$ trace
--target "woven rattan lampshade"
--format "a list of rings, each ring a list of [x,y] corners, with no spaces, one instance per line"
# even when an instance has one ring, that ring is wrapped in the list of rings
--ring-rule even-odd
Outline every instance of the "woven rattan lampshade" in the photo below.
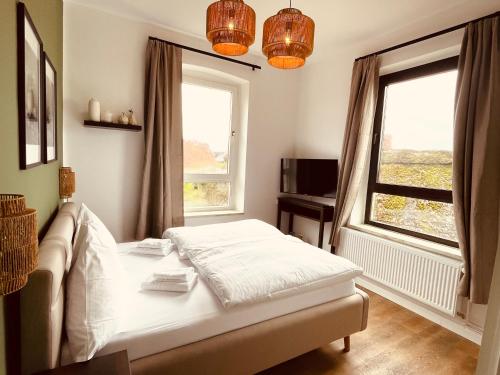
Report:
[[[28,275],[37,267],[38,257],[37,218],[35,209],[26,209],[24,196],[11,194],[0,194],[0,295],[4,295],[9,294],[18,290],[25,286],[28,280]]]
[[[70,198],[75,191],[75,174],[70,167],[61,167],[59,171],[59,190],[60,198],[62,199],[66,198]]]
[[[304,65],[307,57],[312,54],[314,46],[314,34],[315,26],[314,22],[310,17],[303,15],[300,10],[291,7],[279,11],[278,14],[267,19],[264,24],[262,49],[268,60],[269,64],[277,68],[284,69],[291,69],[298,68]]]
[[[245,54],[248,50],[249,46],[253,44],[255,40],[255,31],[256,17],[253,9],[241,0],[220,0],[210,5],[207,10],[206,29],[206,34],[207,38],[212,44],[212,49],[221,55],[236,56]]]

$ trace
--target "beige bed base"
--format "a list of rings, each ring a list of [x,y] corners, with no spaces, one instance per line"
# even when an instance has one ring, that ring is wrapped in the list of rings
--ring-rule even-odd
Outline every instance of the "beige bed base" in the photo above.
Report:
[[[349,350],[349,336],[366,328],[369,302],[368,297],[364,292],[359,291],[354,295],[272,319],[197,342],[131,361],[132,374],[249,374],[257,372],[325,345],[340,338],[345,338],[346,349]],[[64,338],[64,307],[66,248],[71,248],[78,208],[74,203],[66,203],[60,210],[49,230],[40,245],[39,267],[30,277],[28,284],[21,292],[21,366],[23,374],[30,374],[34,372],[57,367],[60,361],[61,345]]]

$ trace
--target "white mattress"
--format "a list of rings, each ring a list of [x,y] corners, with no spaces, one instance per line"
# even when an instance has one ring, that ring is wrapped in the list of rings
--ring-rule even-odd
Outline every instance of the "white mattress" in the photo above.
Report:
[[[217,298],[201,278],[190,293],[144,291],[140,290],[140,283],[158,267],[166,265],[175,267],[191,265],[188,260],[180,260],[176,251],[164,258],[152,257],[128,254],[133,243],[119,244],[120,257],[128,278],[128,298],[125,318],[122,323],[121,332],[114,337],[105,348],[98,352],[97,357],[127,348],[130,361],[198,341],[263,321],[354,294],[355,288],[353,280],[299,294],[248,306],[236,307],[228,310],[224,309]]]

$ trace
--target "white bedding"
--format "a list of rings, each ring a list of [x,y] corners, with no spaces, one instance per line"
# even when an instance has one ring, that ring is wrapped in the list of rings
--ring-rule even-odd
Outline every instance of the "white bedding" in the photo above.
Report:
[[[167,229],[163,234],[163,238],[168,238],[172,240],[180,251],[190,248],[203,249],[235,242],[245,242],[250,240],[271,238],[283,236],[282,232],[276,228],[264,222],[254,219],[235,221],[234,222],[204,225],[192,227],[179,227]]]
[[[210,285],[222,304],[226,308],[265,301],[351,280],[362,273],[362,269],[346,259],[331,254],[291,236],[286,236],[270,225],[257,220],[246,220],[227,224],[218,224],[194,227],[171,228],[164,233],[175,242],[179,250],[187,255],[198,271]]]
[[[120,260],[129,278],[127,282],[128,308],[128,315],[121,325],[121,333],[114,336],[111,340],[96,356],[100,356],[127,348],[130,361],[198,341],[253,324],[355,294],[354,282],[350,280],[326,287],[316,289],[303,293],[249,306],[241,306],[227,310],[223,308],[204,280],[200,278],[191,292],[183,294],[166,292],[157,292],[141,291],[140,285],[145,277],[161,267],[185,267],[191,265],[189,261],[180,260],[176,251],[164,258],[128,254],[134,243],[119,244]],[[64,358],[64,363],[68,363],[68,358]]]

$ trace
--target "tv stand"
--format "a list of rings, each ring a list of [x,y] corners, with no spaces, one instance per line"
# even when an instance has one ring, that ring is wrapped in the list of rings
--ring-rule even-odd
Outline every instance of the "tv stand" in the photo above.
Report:
[[[294,215],[296,215],[311,219],[319,222],[318,248],[322,248],[323,244],[324,226],[325,222],[333,222],[334,207],[321,203],[297,198],[287,197],[278,197],[278,205],[277,228],[281,230],[281,217],[283,211],[289,212],[288,233],[293,232],[293,227]]]

